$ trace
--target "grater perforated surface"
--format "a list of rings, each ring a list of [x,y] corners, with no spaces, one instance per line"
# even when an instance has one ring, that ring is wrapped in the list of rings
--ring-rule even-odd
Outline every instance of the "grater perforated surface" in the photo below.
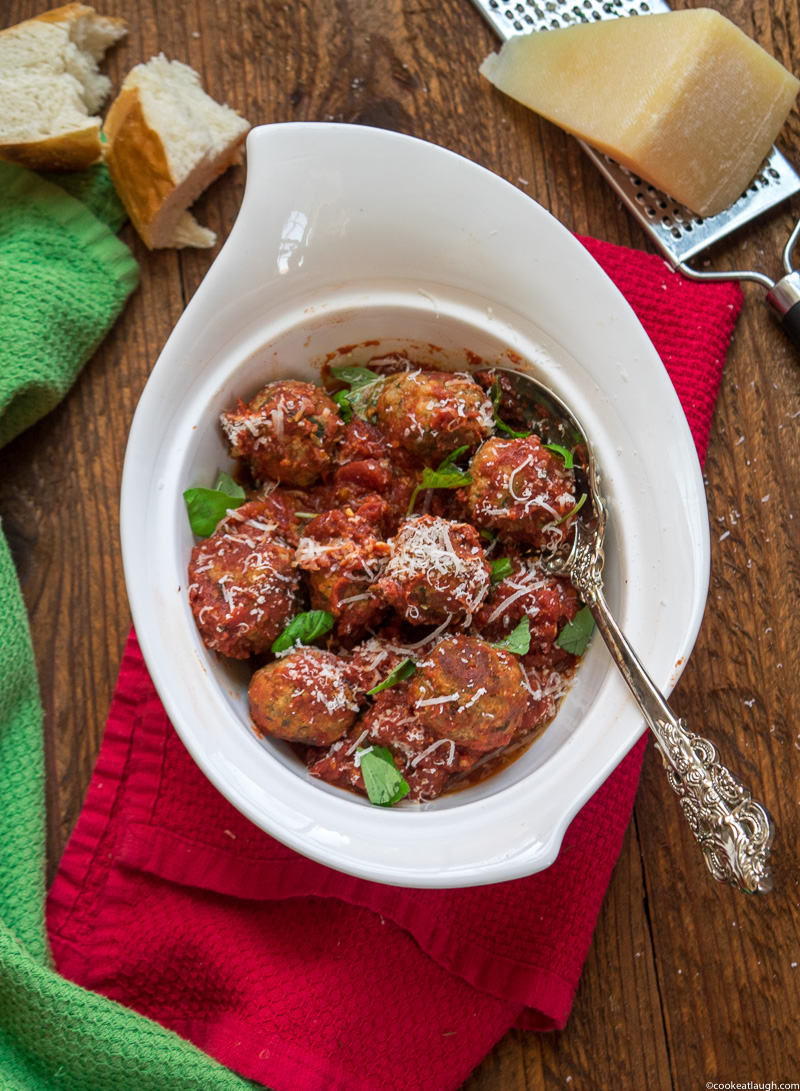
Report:
[[[746,192],[724,212],[702,219],[664,193],[579,140],[582,147],[650,237],[674,266],[688,260],[741,226],[800,191],[800,177],[775,147]],[[669,11],[669,5],[661,0],[515,0],[472,0],[502,40],[517,34],[563,27],[578,22],[589,22],[618,17],[630,17]]]

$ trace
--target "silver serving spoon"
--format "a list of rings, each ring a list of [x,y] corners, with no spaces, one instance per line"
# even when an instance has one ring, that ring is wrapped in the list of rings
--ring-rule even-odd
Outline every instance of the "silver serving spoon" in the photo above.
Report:
[[[675,714],[653,682],[614,619],[603,593],[603,540],[608,511],[602,495],[597,464],[585,433],[573,414],[553,392],[528,375],[507,369],[495,368],[510,380],[531,428],[550,442],[586,448],[586,463],[575,472],[588,497],[575,519],[572,542],[545,561],[545,567],[553,574],[566,576],[582,597],[654,736],[672,787],[678,795],[683,812],[704,853],[709,870],[715,878],[750,893],[768,893],[773,887],[768,859],[774,832],[772,821],[765,807],[751,797],[751,793],[720,761],[713,743],[688,731],[686,721]]]

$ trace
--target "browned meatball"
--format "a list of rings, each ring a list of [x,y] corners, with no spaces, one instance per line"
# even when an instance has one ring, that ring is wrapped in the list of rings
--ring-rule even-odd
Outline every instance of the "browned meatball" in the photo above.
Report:
[[[387,563],[391,547],[382,539],[388,510],[384,501],[374,495],[366,499],[357,509],[333,510],[322,513],[309,523],[296,551],[295,563],[305,571],[313,608],[331,611],[335,620],[335,636],[348,642],[362,638],[368,629],[380,623],[387,611],[386,604],[372,586]]]
[[[343,428],[343,423],[333,402],[320,388],[309,383],[287,380],[267,384],[247,405],[240,401],[237,409],[221,414],[220,422],[231,447],[231,457],[245,459],[258,482],[271,478],[285,484],[303,486],[311,485],[330,463],[332,452]]]
[[[469,618],[488,592],[490,584],[490,572],[477,531],[469,525],[429,516],[407,519],[390,543],[392,550],[391,558],[377,587],[388,603],[413,625],[438,624],[451,620],[456,622]]]
[[[487,441],[473,457],[470,468],[472,482],[465,491],[472,516],[478,526],[497,530],[504,538],[542,548],[554,547],[561,543],[569,532],[571,522],[567,517],[576,505],[575,485],[572,471],[566,470],[562,459],[542,445],[538,437],[532,435],[524,438],[505,440],[494,438]]]
[[[229,657],[242,659],[256,653],[267,651],[288,622],[300,609],[300,580],[293,564],[293,554],[290,548],[274,535],[277,529],[267,505],[258,501],[251,501],[228,513],[210,537],[198,543],[193,549],[189,566],[189,602],[198,628],[206,646]]]
[[[435,466],[459,447],[467,447],[472,453],[486,437],[492,434],[494,427],[492,405],[482,389],[467,374],[455,373],[415,371],[393,375],[387,381],[377,402],[377,417],[391,443],[404,449],[429,466]]]
[[[435,736],[476,751],[488,751],[508,744],[520,723],[527,705],[528,692],[520,665],[514,656],[478,638],[458,635],[441,641],[420,665],[409,686],[409,702],[423,726]]]
[[[377,695],[373,704],[355,723],[347,734],[321,754],[310,757],[309,772],[319,779],[365,793],[359,751],[375,746],[385,747],[391,752],[395,765],[409,785],[408,802],[426,801],[438,797],[454,775],[464,772],[474,765],[480,755],[445,740],[439,740],[421,725],[419,719],[410,713],[407,701],[407,683],[402,683]]]
[[[346,672],[348,678],[354,686],[360,698],[383,681],[404,659],[409,658],[399,645],[393,644],[383,630],[380,636],[372,637],[355,647],[346,662]]]
[[[325,746],[340,738],[353,725],[359,710],[354,689],[346,679],[343,661],[333,654],[319,649],[309,647],[296,649],[255,672],[249,686],[250,713],[257,730],[273,737],[314,746]]]
[[[508,635],[524,617],[528,616],[531,636],[531,647],[543,653],[549,651],[563,626],[575,616],[579,608],[578,594],[566,578],[554,576],[545,570],[540,558],[526,558],[509,550],[506,554],[511,573],[493,586],[473,618],[473,629],[486,640],[499,641]]]

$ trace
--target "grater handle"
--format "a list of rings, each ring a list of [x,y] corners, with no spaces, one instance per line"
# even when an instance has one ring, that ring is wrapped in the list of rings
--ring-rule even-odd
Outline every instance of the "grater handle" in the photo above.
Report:
[[[796,346],[800,349],[800,302],[797,302],[789,312],[781,318],[781,322],[783,329]]]
[[[776,283],[763,274],[753,271],[738,270],[711,272],[702,272],[695,270],[685,262],[681,262],[674,266],[676,270],[689,278],[697,281],[718,282],[733,280],[738,281],[751,281],[759,284],[766,289],[766,301],[781,323],[783,330],[795,346],[800,348],[800,272],[793,270]]]
[[[796,346],[800,348],[800,272],[792,271],[786,275],[773,286],[767,294],[766,299],[768,303],[776,313],[786,334]]]

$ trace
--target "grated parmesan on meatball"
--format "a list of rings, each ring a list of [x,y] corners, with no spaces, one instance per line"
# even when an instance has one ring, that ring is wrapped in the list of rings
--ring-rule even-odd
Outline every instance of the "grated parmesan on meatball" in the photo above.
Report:
[[[346,678],[344,662],[337,655],[312,647],[296,649],[255,672],[249,685],[249,701],[251,717],[258,730],[280,739],[317,746],[326,745],[341,737],[355,721],[359,708],[354,690]]]
[[[229,657],[242,659],[269,650],[275,639],[298,610],[301,601],[299,576],[292,563],[292,551],[276,534],[277,524],[271,521],[272,513],[266,503],[251,501],[228,513],[211,536],[198,543],[193,549],[188,571],[190,607],[205,645]]]
[[[464,373],[411,371],[394,375],[387,380],[377,403],[377,417],[390,443],[403,448],[429,466],[435,466],[458,448],[467,447],[471,454],[495,428],[491,402],[471,376]]]
[[[247,404],[240,401],[237,409],[222,414],[220,422],[231,448],[231,456],[246,460],[257,482],[272,478],[282,484],[305,486],[313,484],[330,462],[332,452],[343,427],[336,405],[320,388],[309,383],[287,380],[268,384]]]
[[[469,624],[472,615],[489,591],[491,574],[477,531],[469,524],[455,523],[439,517],[423,516],[408,519],[402,524],[398,533],[390,542],[391,557],[377,588],[390,605],[413,625],[438,624],[447,620]]]
[[[476,637],[457,635],[441,641],[420,665],[409,686],[409,703],[425,728],[431,731],[435,737],[450,739],[456,744],[475,751],[489,751],[508,744],[519,726],[526,708],[528,694],[522,669],[514,656]]]
[[[547,449],[535,434],[524,438],[505,440],[492,438],[483,445],[472,460],[470,470],[472,483],[465,489],[471,515],[478,526],[496,530],[509,541],[524,543],[541,548],[554,548],[564,541],[571,528],[569,515],[576,506],[574,474],[566,469],[561,458]]]
[[[389,558],[390,546],[383,539],[383,528],[387,519],[387,505],[380,497],[373,496],[366,499],[359,507],[328,511],[311,520],[298,544],[295,554],[295,564],[306,572],[312,608],[330,611],[335,619],[335,634],[339,639],[351,642],[362,638],[370,628],[379,624],[387,612],[387,606],[374,587]]]

